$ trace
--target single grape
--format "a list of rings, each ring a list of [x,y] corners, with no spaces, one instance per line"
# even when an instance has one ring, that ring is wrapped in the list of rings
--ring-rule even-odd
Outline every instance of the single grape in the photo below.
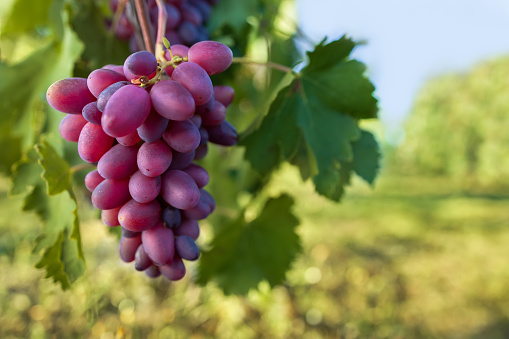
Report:
[[[171,170],[180,170],[186,167],[190,164],[191,164],[193,160],[195,157],[195,151],[194,151],[187,153],[183,153],[172,150],[172,161],[169,168]]]
[[[144,143],[139,149],[137,157],[137,164],[141,173],[149,177],[156,177],[164,173],[170,166],[173,160],[173,153],[171,149],[163,140],[160,139],[150,143]]]
[[[203,18],[200,11],[195,7],[187,2],[183,2],[180,8],[182,19],[190,22],[196,26],[201,26],[203,23]]]
[[[203,114],[202,117],[202,124],[205,126],[214,126],[218,125],[225,120],[226,116],[226,108],[221,102],[217,101],[216,101],[213,109],[207,114]]]
[[[144,249],[143,243],[141,244],[140,244],[135,254],[135,269],[139,271],[143,271],[147,269],[151,266],[153,265],[153,264],[149,257]]]
[[[172,79],[180,84],[187,89],[192,96],[196,105],[201,105],[206,103],[211,98],[213,91],[213,86],[209,76],[203,68],[197,64],[192,62],[184,62],[176,67],[172,74]]]
[[[103,210],[113,209],[120,206],[124,205],[131,198],[129,194],[129,179],[119,180],[110,180],[106,179],[97,186],[92,193],[91,200],[93,205],[97,208]]]
[[[119,246],[119,250],[120,256],[123,261],[127,263],[134,261],[136,252],[141,243],[141,236],[139,235],[131,238],[127,238],[122,236],[120,238]]]
[[[88,122],[79,114],[74,114],[70,115],[66,115],[61,121],[59,127],[59,131],[61,135],[65,140],[73,142],[78,142],[81,131]]]
[[[131,84],[130,82],[126,81],[119,81],[109,86],[101,92],[97,99],[97,109],[103,113],[107,103],[113,94],[120,88]]]
[[[96,69],[90,73],[87,79],[87,86],[91,93],[96,97],[98,97],[102,91],[111,85],[117,82],[122,81],[126,81],[126,78],[123,73],[119,73],[115,71],[108,69]]]
[[[103,210],[101,212],[101,218],[104,224],[111,227],[115,227],[120,225],[120,224],[118,220],[118,216],[121,206],[120,206],[113,209]]]
[[[93,192],[96,187],[103,181],[105,180],[99,173],[97,170],[93,170],[86,175],[84,179],[85,187],[91,192]]]
[[[208,126],[207,129],[209,136],[209,141],[216,144],[226,146],[231,146],[237,143],[238,136],[236,130],[228,121],[225,120],[218,125],[214,126]]]
[[[184,44],[189,45],[191,45],[199,41],[200,36],[200,32],[197,26],[196,25],[189,21],[185,20],[180,25],[177,30],[178,35]]]
[[[129,183],[129,191],[131,195],[134,200],[140,203],[147,203],[152,201],[156,199],[160,192],[161,186],[161,176],[153,177],[149,177],[142,174],[141,171],[136,171],[131,177]]]
[[[188,209],[197,205],[200,197],[200,192],[196,184],[190,175],[180,170],[171,170],[162,175],[161,188],[161,196],[167,203],[174,207],[181,209]]]
[[[164,227],[163,223],[159,222],[153,227],[147,230],[143,231],[141,236],[145,251],[153,262],[158,265],[163,265],[169,262],[173,259],[175,251],[175,243],[173,231],[171,229]]]
[[[184,277],[186,273],[186,269],[184,264],[181,258],[176,255],[175,255],[172,261],[164,265],[160,266],[159,267],[160,272],[168,279],[172,281],[176,281],[180,280]]]
[[[114,93],[108,101],[102,115],[101,124],[106,133],[114,137],[121,137],[129,134],[136,130],[145,120],[149,115],[151,108],[151,104],[150,97],[146,90],[140,87],[132,85],[128,85],[120,88]]]
[[[134,200],[130,200],[121,207],[118,218],[121,226],[129,230],[138,232],[146,230],[154,226],[160,220],[161,208],[158,202],[154,200],[148,203],[139,203]]]
[[[208,113],[211,112],[214,107],[216,101],[214,95],[214,93],[209,100],[204,104],[200,105],[197,105],[195,111],[195,116],[196,114],[200,115],[203,115]]]
[[[137,170],[137,158],[138,146],[133,146],[129,147],[118,144],[114,146],[102,156],[98,163],[97,168],[101,176],[107,179],[118,180],[127,178]]]
[[[199,188],[201,188],[207,185],[209,181],[209,175],[205,168],[197,164],[192,163],[190,165],[183,169],[183,171],[190,175],[193,179]]]
[[[199,258],[200,252],[198,247],[192,238],[186,235],[175,236],[175,252],[183,259],[191,261],[197,260]]]
[[[207,198],[202,194],[200,194],[200,198],[198,204],[195,206],[191,208],[182,211],[184,217],[188,219],[201,220],[205,219],[206,218],[210,215],[211,211],[210,206],[208,203]],[[202,191],[204,190],[199,190]]]
[[[229,86],[225,85],[217,85],[219,86],[214,86],[213,90],[215,99],[220,102],[226,107],[227,107],[233,102],[235,94],[235,92],[233,88]]]
[[[199,236],[200,232],[199,224],[196,220],[192,219],[183,218],[181,224],[177,227],[174,230],[174,232],[175,236],[186,235],[192,238],[193,240],[197,240]]]
[[[83,78],[66,78],[58,81],[52,84],[47,90],[46,97],[48,102],[51,107],[63,113],[76,114],[81,114],[83,107],[89,103],[96,100],[94,96],[90,92],[87,86],[87,79]]]
[[[122,137],[118,137],[115,139],[119,142],[118,143],[124,146],[133,146],[137,144],[141,139],[138,134],[137,130],[134,131],[127,135]]]
[[[195,114],[189,119],[187,120],[191,121],[197,128],[200,128],[202,123],[202,120],[201,115]]]
[[[181,211],[178,209],[171,206],[168,206],[163,210],[162,215],[162,219],[166,226],[166,227],[171,228],[175,228],[179,226],[181,222],[182,218],[181,217]]]
[[[147,118],[137,130],[139,136],[143,141],[148,142],[154,142],[160,138],[166,129],[169,121],[170,120],[162,116],[154,110],[152,110]]]
[[[82,129],[78,141],[78,152],[80,156],[83,160],[87,162],[92,163],[98,162],[103,155],[110,149],[113,143],[114,139],[110,136],[106,134],[100,126],[88,122]]]
[[[177,82],[172,80],[163,80],[153,85],[150,94],[153,108],[162,116],[168,119],[179,121],[187,120],[193,115],[195,108],[195,102],[190,92],[183,86]]]
[[[187,153],[191,152],[199,146],[200,142],[200,134],[199,130],[194,123],[188,120],[183,121],[171,121],[166,130],[163,134],[163,138],[170,147],[175,150],[182,153]]]
[[[208,146],[207,144],[203,144],[203,145],[198,146],[196,150],[195,151],[195,155],[193,159],[194,160],[198,160],[202,159],[207,155],[208,151]]]
[[[151,53],[147,51],[140,51],[132,54],[125,60],[124,65],[124,73],[127,79],[131,80],[139,78],[143,76],[153,77],[157,71],[158,67],[158,63],[156,57]]]
[[[94,101],[84,106],[82,111],[82,115],[85,120],[94,124],[99,125],[101,124],[101,119],[102,113],[97,107],[97,101]]]
[[[152,278],[156,278],[160,276],[161,274],[157,266],[153,265],[151,266],[145,270],[145,274],[149,277]]]
[[[198,64],[206,71],[209,76],[223,72],[232,64],[233,54],[229,47],[219,42],[213,41],[200,41],[191,46],[188,53],[188,58],[189,62],[193,62]]]

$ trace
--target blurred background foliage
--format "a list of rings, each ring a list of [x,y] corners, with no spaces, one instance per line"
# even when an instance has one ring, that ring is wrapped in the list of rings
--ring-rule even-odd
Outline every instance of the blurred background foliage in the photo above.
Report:
[[[85,191],[77,190],[87,271],[70,290],[64,291],[33,267],[38,258],[30,251],[42,225],[34,214],[20,213],[22,200],[6,198],[10,183],[4,176],[0,183],[0,338],[374,338],[509,338],[509,227],[509,196],[507,192],[509,167],[509,59],[503,58],[480,65],[467,74],[451,74],[431,80],[422,90],[408,119],[405,142],[396,147],[385,145],[384,165],[373,189],[355,178],[341,205],[335,204],[317,195],[309,181],[303,183],[295,167],[285,166],[272,178],[265,195],[288,193],[297,198],[293,210],[301,221],[297,231],[302,240],[303,251],[292,266],[284,285],[271,290],[265,282],[245,297],[225,296],[213,282],[202,288],[193,282],[196,266],[191,265],[184,281],[172,285],[162,279],[152,280],[118,260],[118,240],[102,225]],[[204,249],[216,230],[210,225],[231,218],[257,188],[257,180],[242,161],[242,149],[229,150],[229,163],[223,162],[225,150],[213,149],[205,164],[213,170],[211,186],[221,207],[209,221],[203,222],[199,245]],[[236,22],[234,27],[223,27],[220,33],[226,39],[238,39],[231,32],[243,32],[249,57],[264,59],[271,50],[270,60],[292,65],[298,55],[294,41],[280,25],[271,49],[263,36],[275,21],[288,23],[288,17],[269,15],[269,27],[262,12],[245,22]],[[233,79],[226,77],[222,81],[240,84],[229,118],[240,130],[245,129],[261,107],[269,102],[274,90],[270,77],[282,78],[276,71],[266,72],[258,66],[242,66]],[[9,127],[0,133],[2,165],[12,163],[18,155],[6,151]],[[21,44],[34,48],[50,39],[41,32],[38,37]],[[375,122],[363,125],[383,138],[383,127]],[[76,64],[76,70],[84,72],[101,60]],[[12,60],[27,57],[18,49],[13,49]],[[269,7],[278,1],[259,1]],[[256,35],[245,26],[256,27]]]

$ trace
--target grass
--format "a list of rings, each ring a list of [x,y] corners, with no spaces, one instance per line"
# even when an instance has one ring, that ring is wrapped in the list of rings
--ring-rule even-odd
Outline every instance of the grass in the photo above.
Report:
[[[326,338],[509,338],[509,226],[509,196],[458,192],[446,181],[434,178],[395,177],[384,173],[373,189],[356,180],[341,204],[334,204],[314,194],[309,184],[301,184],[294,171],[286,169],[275,182],[272,193],[287,191],[297,198],[295,210],[303,222],[299,228],[304,250],[287,276],[287,284],[271,290],[264,284],[244,298],[223,295],[213,284],[202,288],[193,284],[189,276],[182,282],[170,284],[161,279],[151,280],[118,260],[116,239],[93,217],[83,223],[82,230],[87,260],[87,274],[77,282],[71,291],[62,291],[32,266],[36,259],[31,254],[31,243],[38,233],[40,225],[34,216],[19,213],[20,201],[5,199],[6,182],[0,181],[0,271],[0,338]]]

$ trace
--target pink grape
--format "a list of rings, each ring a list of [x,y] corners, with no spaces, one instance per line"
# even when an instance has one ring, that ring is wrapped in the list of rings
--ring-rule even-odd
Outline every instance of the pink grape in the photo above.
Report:
[[[200,196],[199,201],[197,205],[191,208],[182,211],[183,214],[185,218],[190,219],[198,220],[202,220],[208,217],[211,212],[210,205],[209,205],[206,197],[202,194],[200,194]],[[204,190],[199,190],[202,191]]]
[[[120,256],[123,261],[127,263],[131,262],[135,260],[136,251],[140,245],[141,243],[141,237],[139,234],[138,236],[130,238],[126,238],[122,236],[120,238],[119,246],[119,250]]]
[[[97,98],[101,93],[105,89],[111,85],[117,82],[122,81],[126,81],[126,78],[123,73],[119,73],[115,71],[108,69],[96,69],[90,73],[87,79],[87,86],[91,93]]]
[[[141,171],[136,171],[131,177],[129,183],[129,191],[131,195],[134,200],[140,203],[147,203],[156,199],[160,192],[161,186],[161,176],[153,177],[148,177],[142,174]]]
[[[142,76],[149,76],[149,78],[153,77],[157,71],[158,65],[156,57],[151,53],[147,51],[140,51],[132,54],[125,60],[123,69],[125,75],[128,80],[136,79]]]
[[[130,82],[126,81],[119,81],[109,86],[101,92],[97,99],[97,109],[103,113],[107,103],[113,94],[120,88],[131,84]]]
[[[114,146],[102,156],[98,163],[97,168],[103,178],[117,180],[127,178],[137,170],[137,158],[138,146],[133,146],[129,147],[118,144]]]
[[[148,269],[153,264],[148,255],[144,249],[143,243],[141,244],[140,244],[135,254],[135,269],[139,271],[142,271]]]
[[[221,102],[217,101],[216,101],[214,106],[212,110],[207,114],[203,114],[202,117],[202,124],[205,126],[213,126],[218,125],[225,120],[226,116],[226,108]]]
[[[103,66],[102,69],[108,69],[116,72],[123,75],[123,65],[117,65],[110,64]]]
[[[151,266],[145,270],[145,274],[149,277],[152,278],[156,278],[160,276],[161,274],[157,266],[153,265]]]
[[[167,203],[174,207],[181,209],[188,209],[197,205],[200,197],[200,192],[196,184],[190,175],[180,170],[171,170],[162,175],[161,190],[161,196]]]
[[[164,223],[160,222],[153,227],[147,230],[143,231],[141,236],[145,251],[153,262],[158,265],[163,265],[173,259],[175,251],[175,243],[173,231],[171,229],[164,227]]]
[[[115,227],[120,225],[119,221],[118,220],[118,214],[121,207],[122,206],[120,206],[113,209],[103,210],[101,212],[101,218],[104,224],[111,227]]]
[[[101,124],[106,133],[114,137],[122,137],[134,131],[143,123],[150,113],[151,107],[150,97],[146,90],[140,87],[132,85],[127,85],[118,89],[111,97],[108,101],[102,115]]]
[[[174,228],[180,225],[181,221],[181,211],[178,209],[171,206],[168,206],[163,210],[162,215],[162,219],[166,226],[166,227],[170,228]]]
[[[164,173],[170,166],[173,160],[173,153],[171,149],[163,140],[160,139],[151,143],[144,143],[139,149],[137,157],[137,164],[140,171],[143,174],[150,177],[156,177]]]
[[[233,54],[229,47],[219,42],[213,41],[200,41],[191,46],[188,53],[188,58],[189,62],[193,62],[198,64],[206,71],[209,76],[223,72],[232,64]]]
[[[194,151],[187,153],[183,153],[173,150],[172,153],[172,161],[169,168],[171,170],[180,170],[186,167],[190,164],[191,164],[193,160],[195,157],[195,151]]]
[[[172,74],[172,79],[180,84],[187,89],[192,96],[196,105],[201,105],[206,103],[211,98],[213,91],[213,86],[209,76],[203,68],[197,64],[192,62],[184,62],[176,67]]]
[[[185,235],[190,236],[193,240],[197,240],[199,236],[200,232],[199,224],[196,220],[183,218],[181,224],[177,227],[174,229],[174,233],[176,236]]]
[[[67,115],[60,121],[59,130],[61,135],[65,140],[73,142],[78,142],[81,131],[87,122],[81,115],[77,114]]]
[[[238,136],[236,130],[228,121],[225,120],[218,125],[214,126],[208,126],[207,129],[209,136],[209,141],[216,144],[226,146],[231,146],[237,143]]]
[[[179,121],[187,120],[193,115],[195,108],[195,103],[193,97],[186,88],[177,82],[172,80],[163,80],[153,85],[150,94],[153,108],[162,116],[168,119]]]
[[[84,179],[85,187],[91,192],[93,192],[96,187],[103,181],[105,180],[99,173],[97,170],[93,170],[86,175]]]
[[[166,130],[163,135],[163,138],[170,147],[175,150],[182,153],[187,153],[191,152],[199,146],[200,140],[200,134],[199,130],[194,123],[188,120],[183,121],[174,121],[169,124]]]
[[[110,149],[113,143],[114,139],[110,136],[106,134],[100,126],[88,122],[81,131],[78,142],[78,152],[80,156],[83,160],[87,162],[92,163],[98,162],[103,155]]]
[[[134,200],[130,200],[120,209],[118,218],[121,226],[126,229],[138,232],[146,230],[154,226],[160,220],[161,208],[158,202],[154,200],[148,203],[139,203]]]
[[[94,124],[99,125],[101,124],[101,119],[102,113],[97,107],[97,101],[94,101],[84,106],[82,111],[82,115],[85,120]]]
[[[184,277],[186,273],[186,269],[184,264],[181,258],[177,256],[174,256],[173,260],[166,264],[159,267],[160,272],[168,279],[172,281],[176,281],[180,280]]]
[[[190,175],[193,179],[199,188],[201,188],[207,185],[209,181],[209,175],[207,171],[202,166],[193,163],[183,169],[183,171]]]
[[[207,155],[208,151],[208,146],[205,142],[205,144],[198,146],[196,150],[195,151],[195,155],[193,159],[194,160],[198,160],[202,159]]]
[[[106,179],[99,184],[94,190],[92,194],[91,200],[93,205],[97,208],[103,210],[113,209],[123,205],[131,198],[129,192],[129,179],[119,180],[110,180]]]
[[[120,144],[124,146],[133,146],[137,144],[141,139],[139,136],[137,131],[136,130],[125,136],[116,138],[116,139],[119,143]]]
[[[175,237],[175,252],[183,259],[193,261],[199,259],[200,252],[198,247],[192,238],[186,235],[183,235]]]
[[[217,85],[219,86],[214,86],[213,90],[215,99],[220,102],[226,107],[227,107],[233,102],[235,94],[235,92],[233,88],[229,86],[225,85]]]
[[[48,102],[51,107],[63,113],[76,114],[80,114],[84,106],[89,103],[96,100],[94,96],[90,92],[87,86],[87,79],[83,78],[66,78],[58,81],[52,84],[47,90],[46,97]]]
[[[165,131],[169,121],[170,120],[162,116],[154,110],[152,110],[147,118],[137,130],[139,137],[146,142],[153,142],[159,139]]]

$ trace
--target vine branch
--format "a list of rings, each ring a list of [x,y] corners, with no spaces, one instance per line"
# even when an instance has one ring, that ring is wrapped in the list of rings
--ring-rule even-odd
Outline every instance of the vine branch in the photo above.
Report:
[[[145,47],[145,50],[149,51],[150,53],[154,54],[154,43],[152,37],[150,33],[150,19],[143,0],[134,0],[137,17],[140,24],[141,29]]]
[[[239,63],[264,66],[276,69],[286,73],[293,73],[293,72],[292,68],[279,64],[271,62],[262,62],[254,61],[250,59],[243,57],[234,57],[232,61],[232,63]]]

